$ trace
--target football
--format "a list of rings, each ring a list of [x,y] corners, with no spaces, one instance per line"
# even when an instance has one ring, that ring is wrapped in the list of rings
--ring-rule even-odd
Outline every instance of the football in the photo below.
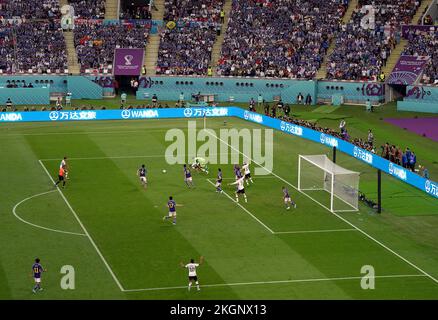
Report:
[[[163,168],[162,173],[166,173],[166,170],[164,169]]]

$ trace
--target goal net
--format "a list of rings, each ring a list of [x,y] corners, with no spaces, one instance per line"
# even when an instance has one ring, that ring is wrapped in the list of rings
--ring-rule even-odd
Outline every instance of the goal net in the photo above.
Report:
[[[358,198],[359,176],[358,172],[351,171],[340,166],[331,161],[326,155],[299,155],[298,166],[298,190],[305,192],[315,201],[319,202],[332,212],[353,211],[358,211]]]

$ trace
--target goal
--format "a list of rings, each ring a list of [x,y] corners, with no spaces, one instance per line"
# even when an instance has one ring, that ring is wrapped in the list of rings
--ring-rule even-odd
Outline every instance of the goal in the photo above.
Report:
[[[358,200],[359,172],[351,171],[340,166],[333,162],[325,155],[299,155],[298,164],[298,189],[305,193],[315,201],[322,205],[332,212],[339,212],[358,211]]]

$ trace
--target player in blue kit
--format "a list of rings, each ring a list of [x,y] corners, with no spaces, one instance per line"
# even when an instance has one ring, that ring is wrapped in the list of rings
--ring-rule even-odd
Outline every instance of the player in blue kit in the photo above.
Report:
[[[242,179],[242,175],[239,165],[235,164],[237,165],[234,165],[234,172],[236,180],[240,179],[241,177]]]
[[[40,263],[40,259],[36,257],[35,262],[32,266],[32,275],[34,279],[35,283],[35,285],[32,291],[35,293],[42,290],[41,283],[42,272],[44,272],[46,271],[42,266]]]
[[[283,186],[282,189],[283,193],[283,197],[286,208],[288,211],[290,208],[290,204],[292,204],[296,209],[296,203],[292,200],[290,196],[287,188]]]
[[[222,173],[222,172],[220,168],[219,167],[218,171],[216,183],[216,192],[222,193],[223,191],[221,187],[222,183],[222,178],[223,180]]]
[[[147,171],[144,164],[138,169],[137,174],[139,176],[141,184],[142,184],[145,189],[147,186],[147,179],[146,177]]]
[[[184,175],[184,180],[186,184],[189,188],[194,187],[194,186],[190,169],[188,168],[186,164],[183,165]]]
[[[181,205],[177,205],[172,196],[169,196],[169,199],[167,203],[168,211],[169,209],[168,215],[163,217],[163,221],[168,219],[172,218],[172,221],[173,225],[176,225],[176,207],[179,206],[183,206]]]

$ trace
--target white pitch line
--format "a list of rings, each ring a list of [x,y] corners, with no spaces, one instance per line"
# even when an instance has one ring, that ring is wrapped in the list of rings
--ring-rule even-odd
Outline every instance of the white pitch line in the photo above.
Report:
[[[331,210],[305,193],[300,190],[292,184],[283,178],[279,176],[265,167],[244,154],[244,153],[230,145],[227,141],[225,141],[217,136],[218,135],[213,134],[208,130],[205,131],[213,136],[218,140],[223,142],[231,148],[243,155],[259,166],[263,168],[279,179],[286,183],[292,187],[297,191],[311,199],[343,221],[370,239],[408,264],[425,275],[438,284],[438,279],[434,277],[425,271],[396,252],[358,227],[336,213],[331,211]]]
[[[38,228],[54,232],[67,234],[81,236],[86,236],[86,234],[73,232],[66,231],[55,229],[50,228],[38,225],[25,220],[19,216],[16,212],[16,209],[23,203],[33,198],[44,195],[49,193],[56,192],[56,190],[52,190],[46,192],[40,193],[26,198],[19,202],[13,207],[12,211],[14,216],[18,219],[24,223],[32,226]]]
[[[325,229],[319,230],[313,230],[295,231],[282,231],[274,232],[274,234],[296,234],[315,233],[323,233],[338,232],[342,232],[357,231],[357,230],[353,228],[348,228],[350,229],[335,229],[323,230]]]
[[[57,132],[35,133],[25,133],[19,134],[21,133],[3,135],[3,137],[20,136],[39,136],[60,135],[76,135],[97,134],[113,134],[134,133],[144,133],[147,131],[143,130],[117,130],[113,131],[105,131],[83,132],[80,131],[76,132]],[[148,129],[148,131],[161,132],[165,132],[169,129]]]
[[[276,177],[271,175],[253,175],[252,177],[258,180],[259,179],[276,179]],[[232,177],[229,177],[225,178],[221,178],[224,180],[234,180],[236,179]]]
[[[361,280],[365,277],[361,276],[354,276],[350,277],[321,278],[300,279],[288,280],[260,281],[254,282],[229,283],[217,284],[211,284],[201,285],[201,287],[228,287],[235,286],[258,285],[274,284],[297,283],[320,282],[338,281],[353,280]],[[161,287],[153,288],[131,289],[126,289],[122,291],[126,292],[156,291],[166,290],[183,289],[187,290],[187,286],[176,286],[172,287]],[[422,277],[426,277],[426,275],[420,274],[408,274],[404,275],[402,274],[400,275],[390,275],[374,276],[374,278],[401,278]]]
[[[316,233],[335,232],[354,231],[358,230],[350,228],[348,229],[342,229],[320,230],[314,230],[292,231],[274,231],[267,226],[256,217],[244,207],[238,203],[230,196],[224,191],[223,192],[224,194],[235,203],[240,206],[243,210],[252,216],[255,220],[261,224],[266,228],[273,234],[295,234]],[[208,179],[205,179],[214,186],[216,185]],[[234,179],[232,178],[223,178],[226,179]],[[276,177],[271,176],[271,177],[275,178]]]
[[[91,243],[101,259],[111,275],[121,291],[123,291],[124,290],[121,284],[112,270],[104,257],[94,241],[88,232],[76,213],[62,192],[58,187],[57,189],[59,193],[78,222],[85,234],[88,238]],[[53,184],[55,184],[55,182],[45,166],[41,160],[39,160],[39,162],[42,167]]]
[[[274,234],[274,231],[256,217],[248,210],[244,207],[238,202],[236,202],[229,194],[224,191],[223,190],[223,194],[227,196],[230,200],[241,208],[265,228],[272,234]],[[206,179],[211,185],[215,186],[215,184],[208,179]]]
[[[114,156],[94,157],[86,157],[68,158],[68,160],[94,160],[115,159],[125,159],[146,158],[162,158],[167,156],[165,154],[161,154],[159,155],[142,155],[122,156]],[[60,160],[59,156],[58,158],[54,158],[40,159],[42,161],[56,161]],[[209,156],[215,156],[225,154],[229,155],[228,154],[230,153],[219,153],[215,154],[209,154]]]

